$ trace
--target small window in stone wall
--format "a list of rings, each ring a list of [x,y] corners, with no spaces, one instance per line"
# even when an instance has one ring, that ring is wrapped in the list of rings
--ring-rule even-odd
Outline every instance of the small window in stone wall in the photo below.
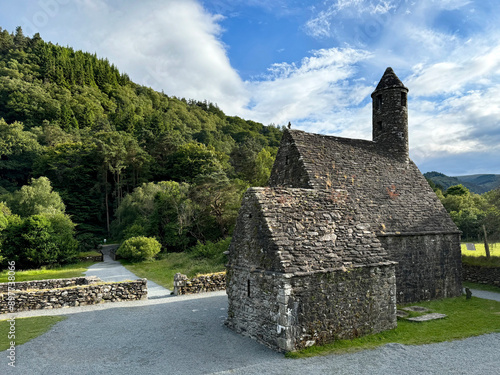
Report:
[[[250,297],[251,297],[251,290],[250,279],[248,279],[247,282],[247,296]]]
[[[382,95],[377,95],[376,98],[376,108],[377,110],[381,110],[382,108]]]
[[[285,165],[288,165],[289,163],[289,157],[287,154],[285,157]]]
[[[407,103],[407,94],[405,92],[401,92],[401,106],[406,107]]]
[[[383,123],[382,121],[378,121],[377,123],[377,127],[379,131],[383,130]]]

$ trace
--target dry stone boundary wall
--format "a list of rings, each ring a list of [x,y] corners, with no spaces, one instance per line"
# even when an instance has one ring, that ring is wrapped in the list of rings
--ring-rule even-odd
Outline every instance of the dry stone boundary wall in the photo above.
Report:
[[[41,309],[48,309],[88,305],[110,302],[141,300],[147,299],[147,279],[140,279],[133,281],[111,282],[104,282],[96,277],[80,277],[78,278],[6,283],[0,284],[0,314],[7,313]]]
[[[490,268],[477,266],[473,266],[465,264],[463,264],[463,280],[476,283],[492,285],[495,286],[500,287],[500,268]]]
[[[179,295],[200,293],[224,290],[226,289],[226,272],[218,272],[220,273],[215,273],[203,275],[198,275],[190,279],[185,275],[178,273],[174,275],[174,295]]]

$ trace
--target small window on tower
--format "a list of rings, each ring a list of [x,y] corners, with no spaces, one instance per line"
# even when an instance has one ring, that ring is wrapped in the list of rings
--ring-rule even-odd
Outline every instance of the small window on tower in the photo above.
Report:
[[[285,165],[288,165],[289,163],[289,156],[287,156],[289,155],[285,156]]]
[[[381,110],[382,108],[382,95],[377,95],[376,98],[376,108],[377,110]]]
[[[405,92],[401,92],[401,106],[406,107],[407,105],[407,94]]]
[[[379,131],[383,130],[383,125],[382,121],[378,121],[377,124],[378,129]]]
[[[250,297],[251,297],[251,288],[250,281],[251,280],[247,279],[247,296]]]

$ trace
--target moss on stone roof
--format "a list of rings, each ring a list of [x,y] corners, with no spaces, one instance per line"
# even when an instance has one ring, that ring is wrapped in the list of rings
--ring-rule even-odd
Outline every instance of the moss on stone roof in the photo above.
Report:
[[[434,232],[455,233],[459,231],[419,170],[411,160],[407,163],[396,160],[379,145],[371,141],[344,138],[308,133],[297,130],[286,130],[273,169],[270,180],[270,186],[305,187],[320,190],[342,189],[348,192],[352,202],[358,211],[362,221],[369,223],[377,233],[401,233]],[[287,173],[292,168],[294,173]]]
[[[247,251],[241,248],[230,248],[230,252],[240,252],[247,255],[243,258],[233,257],[235,265],[244,266],[243,261],[253,265],[260,264],[260,268],[278,272],[301,274],[330,270],[342,270],[347,272],[350,268],[371,265],[391,264],[388,256],[375,235],[370,229],[370,224],[360,221],[357,210],[350,200],[348,193],[342,190],[322,191],[307,189],[280,188],[251,188],[246,192],[234,234],[233,243],[247,243],[253,248],[261,248],[261,254],[255,251]],[[252,237],[252,244],[244,240]]]

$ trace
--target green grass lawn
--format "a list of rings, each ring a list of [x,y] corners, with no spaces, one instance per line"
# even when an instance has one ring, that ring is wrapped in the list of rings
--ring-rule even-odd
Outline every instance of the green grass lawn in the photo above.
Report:
[[[446,314],[448,318],[420,323],[398,319],[398,325],[396,329],[362,337],[351,340],[339,340],[331,344],[310,347],[300,351],[288,353],[286,357],[299,358],[336,353],[337,354],[373,348],[390,343],[398,343],[408,345],[418,345],[463,339],[469,337],[495,332],[500,332],[500,302],[476,298],[468,300],[464,296],[455,298],[423,302],[412,304],[429,308],[434,312]]]
[[[71,264],[56,268],[50,269],[45,269],[45,268],[34,270],[16,271],[15,277],[15,281],[23,281],[40,280],[53,279],[70,278],[84,276],[85,271],[92,265],[97,262],[91,261],[86,262],[82,262],[74,264]],[[8,271],[2,271],[0,274],[0,282],[8,282]]]
[[[145,261],[137,263],[132,263],[125,260],[119,260],[125,267],[139,277],[145,278],[169,289],[173,289],[173,285],[174,275],[179,272],[190,277],[201,274],[224,271],[225,265],[214,259],[200,259],[192,256],[188,253],[170,253],[162,255],[162,259],[151,261]]]
[[[461,249],[462,255],[471,256],[475,257],[486,256],[485,250],[484,243],[474,243],[476,250],[467,250],[466,247],[466,243],[462,243],[461,245]],[[500,257],[500,243],[492,243],[494,244],[489,244],[490,251],[490,255],[493,256]]]
[[[11,341],[15,341],[16,346],[26,343],[26,342],[39,336],[46,332],[56,323],[65,319],[65,316],[40,316],[42,317],[20,318],[15,318],[15,339],[9,339],[9,335],[11,324],[6,320],[0,320],[0,352],[9,349]]]
[[[486,258],[484,243],[474,243],[476,250],[467,250],[464,242],[461,244],[462,260],[463,264],[489,267],[500,267],[500,243],[490,244],[490,259]]]

